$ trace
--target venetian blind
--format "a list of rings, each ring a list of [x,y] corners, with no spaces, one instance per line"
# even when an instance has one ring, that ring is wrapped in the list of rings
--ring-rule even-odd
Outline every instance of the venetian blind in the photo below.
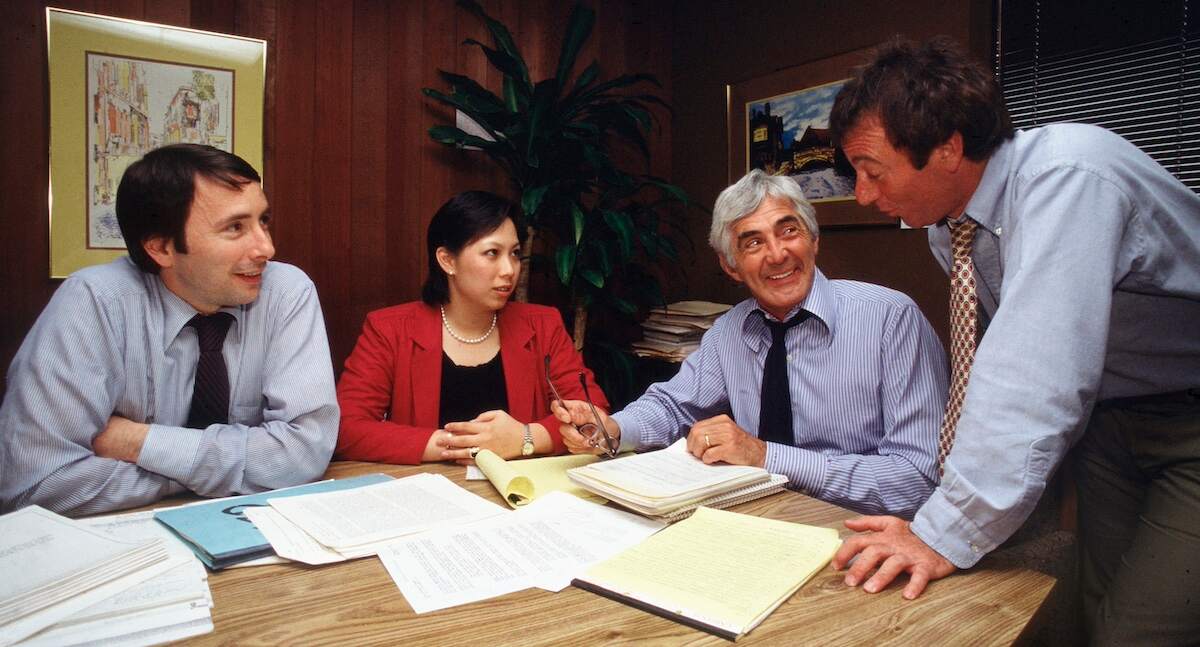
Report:
[[[1200,194],[1200,15],[1200,0],[1146,0],[1119,2],[1070,2],[1063,0],[998,0],[996,69],[1015,127],[1024,128],[1062,121],[1084,122],[1106,127],[1138,145],[1193,190]]]

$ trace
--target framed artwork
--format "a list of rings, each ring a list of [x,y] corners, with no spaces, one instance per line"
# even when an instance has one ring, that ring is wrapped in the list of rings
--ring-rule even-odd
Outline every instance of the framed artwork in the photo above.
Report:
[[[833,101],[854,66],[863,63],[870,53],[869,48],[782,70],[765,76],[726,86],[730,169],[729,182],[733,182],[755,167],[773,174],[785,174],[795,178],[815,207],[820,227],[896,226],[896,221],[870,207],[861,207],[854,200],[855,173],[842,153],[830,141],[828,120]]]
[[[50,278],[62,278],[81,267],[107,262],[126,252],[115,214],[116,191],[125,168],[152,149],[172,143],[203,143],[237,154],[262,172],[266,41],[50,8],[46,9],[50,99]]]

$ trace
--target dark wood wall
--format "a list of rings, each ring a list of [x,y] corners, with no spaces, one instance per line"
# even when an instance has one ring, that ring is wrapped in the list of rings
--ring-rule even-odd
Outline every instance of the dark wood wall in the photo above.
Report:
[[[943,2],[939,0],[856,0],[849,2],[834,0],[677,0],[675,4],[672,71],[673,97],[676,108],[672,140],[674,180],[700,202],[710,205],[727,184],[726,85],[752,79],[786,68],[873,46],[897,33],[918,40],[942,33],[953,37],[985,58],[990,49],[991,3],[986,0]],[[893,228],[826,229],[822,232],[818,264],[830,278],[850,278],[882,284],[912,295],[946,341],[948,329],[948,282],[929,254],[924,231]],[[692,238],[698,246],[697,263],[688,273],[691,293],[717,300],[735,303],[747,294],[724,275],[706,245],[707,223],[693,222]]]
[[[352,347],[365,314],[371,309],[418,298],[425,265],[423,242],[426,223],[438,206],[455,192],[476,188],[506,191],[505,181],[480,154],[449,150],[428,140],[426,129],[437,123],[452,123],[453,116],[420,95],[420,87],[441,86],[435,70],[441,68],[484,79],[495,90],[500,80],[478,50],[460,45],[466,37],[491,42],[480,20],[446,0],[54,0],[57,7],[265,39],[268,43],[264,181],[272,206],[278,259],[296,264],[312,275],[321,295],[336,369]],[[6,49],[0,63],[0,140],[5,148],[0,166],[0,229],[6,232],[0,269],[0,365],[6,370],[22,339],[59,282],[48,279],[47,175],[48,119],[44,0],[6,0],[0,8],[0,41]],[[580,57],[581,66],[598,57],[606,77],[634,70],[655,73],[664,81],[664,97],[670,100],[670,5],[651,0],[607,0],[593,3],[597,11],[596,31]],[[487,11],[510,27],[537,80],[553,74],[571,4],[560,0],[482,0]],[[670,121],[664,118],[653,140],[654,173],[670,178]]]

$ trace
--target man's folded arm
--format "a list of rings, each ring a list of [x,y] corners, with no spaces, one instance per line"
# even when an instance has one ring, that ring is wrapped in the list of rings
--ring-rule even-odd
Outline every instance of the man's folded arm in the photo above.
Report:
[[[318,478],[326,469],[336,441],[339,415],[329,350],[322,314],[314,286],[307,280],[292,296],[270,299],[268,315],[276,322],[263,341],[267,345],[262,386],[262,424],[252,426],[236,423],[211,425],[205,429],[151,425],[137,465],[175,480],[201,495],[212,496],[252,493],[309,482]]]

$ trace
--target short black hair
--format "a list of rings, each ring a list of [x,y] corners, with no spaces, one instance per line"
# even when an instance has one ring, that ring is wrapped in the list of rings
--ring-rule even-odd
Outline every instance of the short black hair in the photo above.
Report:
[[[897,37],[879,47],[870,61],[857,69],[835,98],[829,119],[831,137],[836,147],[864,115],[875,114],[880,118],[891,146],[907,153],[914,167],[920,169],[924,167],[932,150],[958,132],[962,135],[965,157],[975,161],[986,160],[999,145],[1013,136],[1013,127],[998,84],[988,69],[970,57],[950,38],[940,35],[919,46]]]
[[[161,268],[145,251],[143,245],[149,238],[164,237],[170,240],[178,251],[187,253],[185,226],[195,194],[195,179],[198,175],[235,189],[252,182],[261,182],[260,176],[251,165],[238,156],[211,146],[196,144],[171,144],[151,151],[127,168],[119,184],[116,200],[116,215],[130,257],[144,272],[157,274]]]
[[[427,232],[428,275],[422,288],[422,301],[431,306],[446,304],[449,300],[449,288],[447,276],[439,264],[436,256],[437,248],[443,247],[453,254],[457,254],[466,246],[499,228],[507,220],[512,218],[513,205],[506,199],[485,191],[467,191],[455,195],[439,208],[429,224]]]

